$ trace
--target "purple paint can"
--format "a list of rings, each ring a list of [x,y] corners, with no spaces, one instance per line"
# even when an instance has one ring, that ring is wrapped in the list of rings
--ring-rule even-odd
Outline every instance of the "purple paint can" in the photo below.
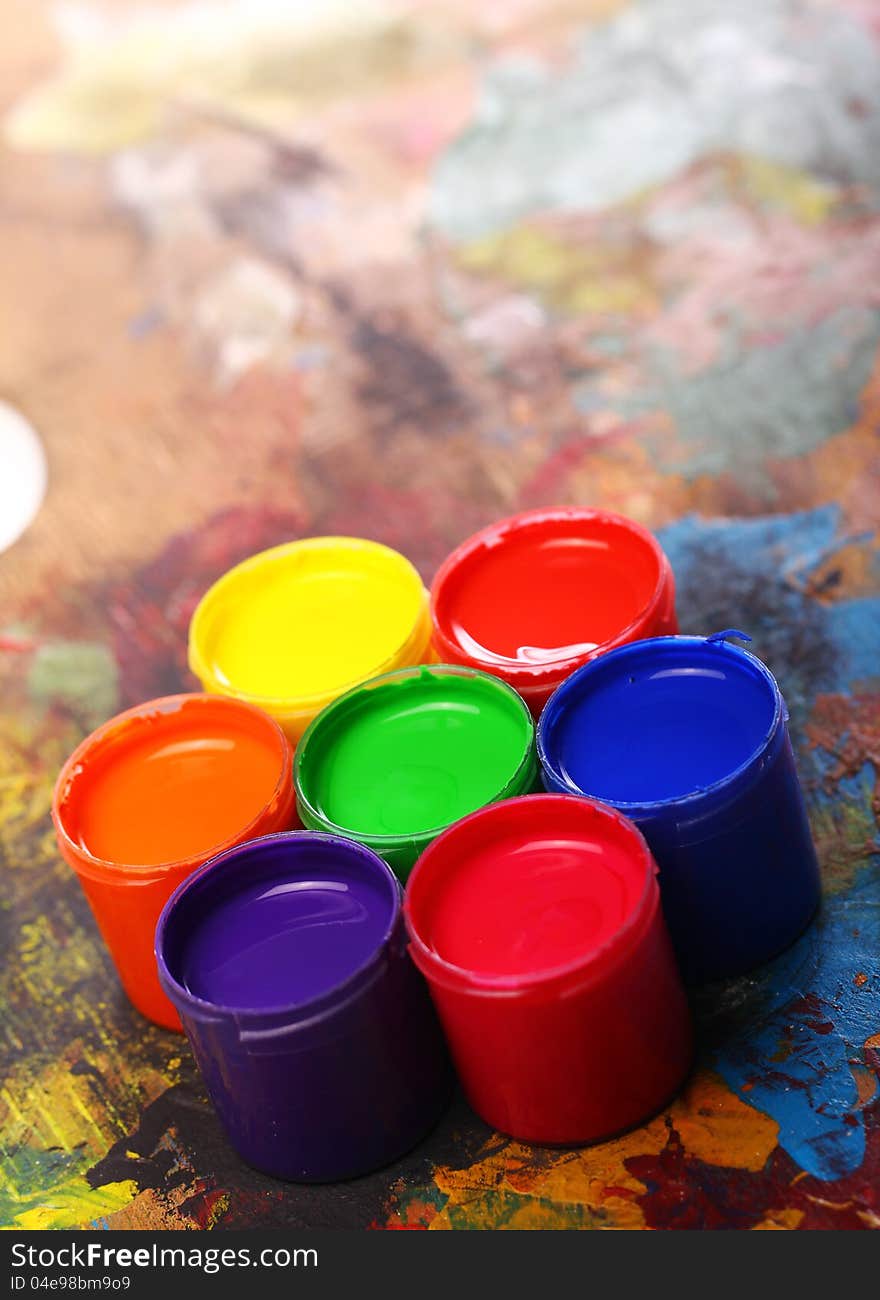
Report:
[[[444,1042],[423,980],[410,961],[401,909],[401,888],[389,866],[369,848],[339,836],[313,832],[286,832],[256,839],[219,854],[174,893],[160,916],[155,937],[160,982],[179,1014],[211,1098],[233,1146],[247,1163],[275,1177],[302,1182],[333,1181],[360,1175],[389,1163],[414,1146],[437,1121],[450,1095],[452,1076]]]

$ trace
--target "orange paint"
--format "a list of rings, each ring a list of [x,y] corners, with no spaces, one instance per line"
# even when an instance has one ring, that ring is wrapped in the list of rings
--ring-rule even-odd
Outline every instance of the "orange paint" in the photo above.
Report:
[[[80,845],[97,858],[117,863],[156,865],[200,855],[239,833],[258,817],[273,794],[279,775],[279,746],[270,747],[264,738],[224,724],[223,720],[199,720],[195,726],[184,708],[158,729],[136,727],[109,751],[95,757],[74,825]]]
[[[289,828],[294,819],[291,748],[279,725],[259,709],[234,699],[203,695],[184,695],[153,701],[117,716],[83,741],[64,766],[56,786],[53,813],[61,854],[78,875],[129,998],[144,1015],[168,1027],[180,1028],[176,1012],[159,986],[153,952],[154,929],[163,905],[178,884],[214,854],[254,836]]]

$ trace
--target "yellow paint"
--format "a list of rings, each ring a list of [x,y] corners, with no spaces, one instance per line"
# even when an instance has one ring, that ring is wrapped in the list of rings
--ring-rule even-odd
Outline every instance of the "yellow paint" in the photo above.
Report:
[[[768,1116],[742,1102],[717,1076],[702,1072],[695,1076],[686,1091],[674,1104],[671,1111],[676,1128],[688,1153],[709,1164],[756,1172],[761,1170],[778,1143],[778,1124]]]
[[[645,262],[648,255],[641,249],[633,250],[624,246],[608,246],[529,226],[522,226],[474,242],[459,250],[460,261],[467,270],[499,276],[509,283],[536,293],[551,306],[574,314],[609,313],[627,314],[651,308],[657,302]]]
[[[174,7],[137,5],[127,14],[104,14],[100,7],[86,10],[64,29],[68,46],[59,72],[36,86],[15,105],[6,122],[7,137],[18,149],[99,153],[120,149],[150,136],[168,122],[169,113],[211,116],[220,113],[252,122],[280,122],[286,127],[310,106],[385,88],[389,82],[422,74],[461,55],[465,47],[453,17],[399,14],[380,0],[323,0],[317,5],[290,4],[288,0],[192,0]]]
[[[200,1189],[197,1179],[191,1183],[175,1186],[160,1193],[151,1188],[146,1188],[118,1210],[106,1216],[107,1227],[114,1230],[183,1231],[197,1231],[198,1226],[183,1207]]]
[[[402,555],[378,543],[359,539],[328,537],[289,543],[258,554],[229,571],[205,594],[192,619],[189,646],[190,665],[208,691],[233,695],[259,703],[274,715],[295,740],[319,709],[348,688],[375,675],[422,662],[431,635],[426,591],[416,570]]]
[[[753,1230],[793,1230],[798,1228],[804,1217],[804,1211],[797,1209],[791,1208],[773,1210],[760,1223],[755,1225]]]
[[[837,194],[835,188],[798,169],[760,157],[746,156],[737,158],[736,164],[746,188],[757,201],[781,208],[803,225],[818,225],[825,221],[837,201]]]
[[[116,1214],[138,1194],[135,1182],[125,1179],[94,1189],[84,1175],[121,1134],[136,1127],[139,1113],[163,1092],[168,1083],[155,1070],[141,1068],[134,1073],[130,1059],[120,1060],[117,1043],[110,1042],[106,1050],[85,1050],[84,1043],[74,1040],[59,1058],[48,1062],[35,1074],[25,1060],[3,1082],[0,1092],[0,1126],[3,1154],[0,1164],[0,1197],[6,1227],[52,1229],[88,1226],[92,1221]],[[94,1090],[94,1074],[116,1082],[113,1090]],[[86,1061],[94,1070],[72,1073],[72,1065]]]
[[[636,1156],[659,1155],[669,1141],[669,1124],[675,1128],[688,1154],[708,1164],[752,1171],[760,1170],[777,1144],[778,1125],[762,1113],[742,1102],[718,1077],[699,1072],[669,1110],[638,1129],[614,1140],[573,1152],[537,1151],[527,1145],[490,1140],[484,1158],[466,1169],[436,1168],[433,1179],[446,1201],[427,1226],[433,1231],[468,1225],[528,1228],[569,1227],[576,1221],[585,1227],[636,1229],[646,1226],[638,1200],[647,1189],[626,1167],[626,1161]]]

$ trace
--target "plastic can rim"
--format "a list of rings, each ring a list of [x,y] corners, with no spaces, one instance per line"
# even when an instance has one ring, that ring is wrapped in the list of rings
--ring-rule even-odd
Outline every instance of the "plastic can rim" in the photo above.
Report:
[[[600,979],[611,973],[641,939],[659,910],[660,898],[655,861],[639,828],[615,808],[586,796],[558,793],[522,795],[499,803],[487,805],[450,826],[433,841],[415,864],[404,897],[403,911],[414,959],[424,974],[439,983],[460,992],[505,996],[526,996],[547,990],[560,983],[572,986],[571,991],[594,979]],[[500,817],[503,810],[515,813],[526,804],[537,805],[548,800],[582,807],[586,804],[592,811],[623,827],[630,836],[645,868],[645,877],[641,895],[623,925],[601,945],[568,962],[524,975],[495,975],[475,972],[445,959],[426,943],[413,920],[413,901],[421,879],[433,865],[433,860],[445,852],[450,841],[463,832],[462,828],[488,816]]]
[[[343,693],[358,685],[365,678],[355,678],[331,689],[309,695],[283,696],[261,695],[240,689],[220,678],[204,653],[204,627],[214,609],[241,574],[259,568],[273,557],[299,550],[318,549],[335,544],[343,544],[354,551],[379,551],[393,558],[413,578],[420,588],[419,606],[411,629],[401,644],[370,670],[369,677],[390,671],[408,661],[419,661],[427,651],[431,637],[429,595],[418,572],[406,556],[385,544],[369,539],[345,536],[328,535],[299,539],[260,551],[228,569],[202,595],[190,620],[188,639],[188,665],[208,693],[243,700],[270,713],[275,718],[292,723],[304,717],[309,717]]]
[[[560,506],[525,511],[487,526],[463,541],[452,551],[437,571],[430,589],[430,612],[434,644],[446,661],[472,664],[483,670],[502,675],[517,688],[540,687],[564,679],[585,661],[585,652],[550,662],[531,665],[501,655],[490,662],[463,648],[444,628],[438,614],[438,605],[443,587],[455,569],[472,558],[479,550],[494,548],[519,531],[544,523],[572,521],[587,524],[596,520],[618,526],[638,536],[651,550],[658,565],[658,576],[654,589],[640,610],[629,623],[611,638],[587,653],[591,660],[632,639],[635,633],[658,611],[670,585],[674,582],[670,563],[657,538],[647,529],[628,517],[617,512],[595,508],[565,507]]]
[[[318,831],[288,830],[265,835],[233,846],[214,856],[179,885],[165,903],[156,926],[155,951],[160,983],[179,1013],[191,1012],[200,1019],[225,1019],[256,1030],[268,1024],[283,1022],[284,1027],[303,1026],[341,1009],[369,981],[385,957],[402,916],[402,889],[391,868],[367,846],[343,837]],[[313,844],[318,839],[370,864],[386,881],[389,887],[389,920],[374,950],[359,967],[333,986],[301,1002],[286,1002],[267,1007],[231,1006],[198,997],[180,984],[169,968],[164,951],[167,932],[174,911],[186,894],[202,887],[206,878],[219,873],[240,855],[262,851],[276,844]]]
[[[275,717],[249,702],[235,697],[222,697],[206,692],[191,692],[155,698],[116,714],[83,739],[62,766],[54,787],[51,814],[56,833],[66,853],[68,864],[77,874],[116,884],[123,883],[126,878],[141,880],[160,877],[181,870],[192,870],[206,862],[206,853],[200,853],[156,864],[121,863],[99,857],[72,838],[64,822],[63,809],[73,783],[82,773],[92,750],[115,744],[115,733],[135,722],[156,715],[174,714],[191,702],[207,707],[231,708],[237,712],[242,711],[255,720],[278,742],[280,766],[279,775],[272,793],[258,814],[238,832],[206,850],[211,858],[253,837],[253,833],[268,821],[267,832],[280,828],[271,824],[283,821],[291,815],[295,801],[292,780],[292,747]]]
[[[310,723],[297,746],[293,768],[294,786],[298,807],[315,827],[343,837],[350,837],[381,851],[404,846],[429,845],[450,823],[412,833],[378,834],[356,831],[336,823],[317,809],[302,780],[302,767],[308,756],[308,746],[337,711],[342,711],[361,692],[374,689],[400,679],[439,671],[441,675],[458,675],[483,679],[508,697],[522,715],[527,726],[529,739],[515,771],[501,791],[492,797],[490,803],[508,799],[533,780],[537,773],[534,738],[534,723],[525,701],[508,682],[483,671],[463,664],[423,664],[386,673],[359,684],[327,705]]]

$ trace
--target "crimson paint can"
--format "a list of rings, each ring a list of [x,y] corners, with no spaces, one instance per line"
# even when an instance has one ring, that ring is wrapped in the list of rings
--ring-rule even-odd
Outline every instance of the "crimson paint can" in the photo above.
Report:
[[[661,911],[655,863],[639,830],[619,813],[598,802],[565,795],[531,795],[484,807],[446,830],[423,853],[410,876],[404,907],[413,960],[426,977],[468,1099],[484,1121],[520,1140],[542,1144],[580,1144],[613,1135],[649,1118],[676,1093],[691,1064],[692,1038],[688,1005]]]
[[[554,689],[575,669],[615,646],[648,637],[677,633],[673,571],[658,541],[643,527],[622,515],[603,510],[569,507],[557,507],[524,512],[488,526],[459,545],[439,568],[431,589],[432,645],[438,661],[462,664],[499,676],[521,694],[536,717]]]

